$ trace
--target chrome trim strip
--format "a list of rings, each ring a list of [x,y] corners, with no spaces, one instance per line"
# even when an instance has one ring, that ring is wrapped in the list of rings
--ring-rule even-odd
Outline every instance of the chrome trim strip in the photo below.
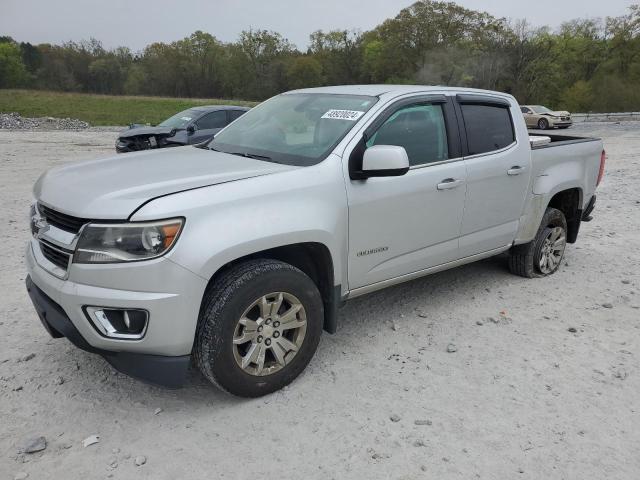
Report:
[[[42,252],[40,246],[40,241],[34,239],[31,242],[31,250],[37,264],[46,271],[59,279],[66,280],[69,274],[69,268],[71,263],[72,255],[51,245],[47,244],[48,247],[67,255],[69,258],[66,270],[49,261]],[[37,244],[37,248],[34,247],[34,243]]]
[[[462,157],[455,157],[457,158],[448,159],[436,162],[425,163],[417,165],[411,166],[409,170],[413,170],[425,168],[433,166],[463,161],[465,159]]]
[[[467,160],[484,157],[490,155],[492,155],[502,153],[514,148],[518,145],[518,141],[517,139],[512,142],[512,143],[501,149],[468,156],[464,157],[465,160]]]
[[[450,262],[396,277],[354,289],[349,291],[346,298],[350,299],[398,284],[455,267],[493,256],[503,252],[511,248],[512,244],[508,245],[470,256]]]
[[[80,231],[76,234],[62,230],[50,224],[47,224],[48,228],[38,232],[35,236],[40,240],[44,240],[51,244],[55,245],[59,247],[73,251],[75,248],[80,235],[86,224],[81,227]]]
[[[48,243],[66,249],[73,251],[75,248],[82,232],[87,224],[84,224],[77,233],[74,233],[63,230],[47,222],[40,212],[38,202],[36,202],[33,206],[35,214],[31,219],[32,225],[34,225],[38,228],[38,232],[34,236],[39,240],[44,240]]]
[[[101,335],[107,338],[121,340],[141,340],[145,335],[148,328],[149,320],[149,315],[148,311],[141,309],[113,308],[114,307],[98,307],[86,306],[86,312],[92,324]],[[145,315],[145,324],[141,333],[137,334],[132,334],[118,333],[105,314],[105,311],[119,311],[124,312],[125,318],[127,315],[126,311],[135,311],[133,310],[143,312]]]

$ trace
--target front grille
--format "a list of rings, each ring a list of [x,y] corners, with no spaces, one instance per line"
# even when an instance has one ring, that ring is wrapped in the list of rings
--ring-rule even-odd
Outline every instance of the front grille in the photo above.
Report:
[[[62,269],[66,271],[68,268],[69,261],[71,254],[62,251],[57,249],[50,246],[46,243],[40,242],[41,251],[44,257],[52,263]]]
[[[148,137],[133,137],[131,138],[119,138],[118,141],[120,145],[119,146],[122,150],[135,151],[147,150],[153,148]]]
[[[90,222],[90,220],[82,218],[75,217],[65,214],[56,211],[39,203],[38,205],[38,209],[40,213],[46,220],[49,224],[71,233],[78,233],[83,225]]]

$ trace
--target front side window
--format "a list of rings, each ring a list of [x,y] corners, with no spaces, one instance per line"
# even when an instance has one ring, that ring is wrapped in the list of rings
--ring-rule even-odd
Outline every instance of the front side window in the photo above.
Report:
[[[358,121],[377,101],[377,97],[351,95],[312,93],[294,93],[278,95],[247,112],[217,135],[208,145],[210,149],[296,166],[310,166],[322,161],[355,125]]]
[[[502,149],[512,144],[515,140],[515,134],[510,113],[509,108],[495,105],[462,104],[461,108],[463,115],[467,138],[469,155],[476,155]]]
[[[213,112],[205,115],[196,122],[197,128],[201,130],[222,128],[227,124],[226,111],[219,111]]]
[[[542,106],[535,106],[533,107],[532,107],[535,112],[539,114],[549,113],[553,112],[551,110],[546,107]]]
[[[393,145],[405,147],[411,166],[442,161],[449,158],[447,135],[442,105],[420,104],[415,104],[400,109],[391,115],[387,121],[375,132],[367,142],[367,147],[378,145]]]

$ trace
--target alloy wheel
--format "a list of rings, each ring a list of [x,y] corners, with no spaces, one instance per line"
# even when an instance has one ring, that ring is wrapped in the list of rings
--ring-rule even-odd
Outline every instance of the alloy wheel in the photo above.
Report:
[[[543,242],[541,247],[538,265],[540,272],[544,274],[549,274],[556,270],[562,259],[566,245],[566,237],[564,229],[561,227],[553,227],[549,232]]]
[[[293,295],[285,292],[275,292],[263,296],[255,300],[245,311],[236,324],[233,339],[233,351],[236,362],[243,371],[251,375],[258,376],[270,375],[280,370],[290,363],[296,355],[304,342],[307,326],[307,318],[305,309],[299,299]]]

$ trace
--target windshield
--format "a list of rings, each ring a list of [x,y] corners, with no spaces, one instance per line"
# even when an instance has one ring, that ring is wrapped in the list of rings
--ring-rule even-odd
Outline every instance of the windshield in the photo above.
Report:
[[[549,109],[543,106],[539,106],[533,106],[532,108],[535,113],[539,113],[540,114],[545,113],[549,113],[553,112]]]
[[[309,94],[296,93],[279,95],[263,103],[245,114],[217,135],[208,145],[210,149],[297,166],[307,166],[315,164],[323,160],[357,122],[377,101],[377,97],[363,96],[313,93]]]
[[[164,127],[168,127],[178,129],[184,129],[193,119],[198,117],[201,112],[195,109],[188,109],[176,114],[162,122],[158,126]]]

